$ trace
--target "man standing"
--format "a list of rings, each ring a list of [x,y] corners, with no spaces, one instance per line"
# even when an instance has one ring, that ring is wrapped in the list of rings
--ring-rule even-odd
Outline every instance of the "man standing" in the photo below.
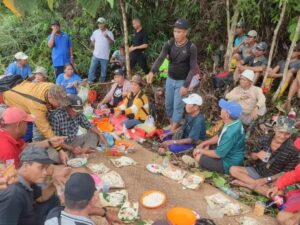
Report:
[[[173,33],[175,38],[166,42],[159,56],[152,67],[150,72],[147,76],[147,82],[152,84],[154,73],[159,71],[159,68],[163,62],[168,55],[170,61],[168,71],[168,77],[166,81],[166,93],[165,102],[167,115],[170,120],[171,127],[170,131],[174,131],[178,126],[183,114],[184,108],[184,104],[181,98],[186,95],[188,90],[189,85],[191,81],[197,66],[197,49],[195,45],[187,38],[188,30],[189,25],[187,20],[183,19],[179,19],[175,22]]]
[[[5,75],[21,75],[23,79],[26,79],[31,73],[31,69],[29,65],[28,64],[28,57],[25,53],[21,52],[19,52],[15,54],[15,57],[16,61],[12,63],[10,63],[5,72]]]
[[[133,37],[132,44],[129,49],[130,55],[130,65],[132,69],[138,62],[138,64],[146,75],[149,71],[147,64],[147,61],[146,56],[144,52],[148,47],[148,39],[146,31],[144,30],[142,26],[141,21],[139,18],[134,18],[132,21],[133,28],[135,29],[135,33]]]
[[[101,75],[100,80],[101,82],[105,82],[107,70],[108,63],[109,61],[110,45],[114,43],[114,38],[113,33],[106,28],[106,21],[104,18],[100,17],[97,21],[99,29],[95,30],[92,35],[90,39],[94,48],[92,59],[89,71],[88,78],[89,82],[94,82],[95,80],[95,74],[98,64],[102,65],[101,66]]]
[[[64,65],[72,63],[73,65],[74,61],[74,60],[72,44],[71,40],[68,34],[65,33],[60,30],[60,24],[58,20],[54,20],[51,24],[52,33],[48,36],[48,47],[52,49],[52,61],[56,76],[64,72]]]

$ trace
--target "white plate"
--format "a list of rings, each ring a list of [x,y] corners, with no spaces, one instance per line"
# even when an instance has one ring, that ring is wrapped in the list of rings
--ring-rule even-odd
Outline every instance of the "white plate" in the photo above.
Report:
[[[163,167],[161,165],[157,164],[148,164],[146,167],[147,170],[152,173],[156,174],[160,174],[162,171]]]
[[[71,167],[76,168],[84,166],[87,162],[87,158],[74,158],[72,159],[71,159],[67,161],[67,165]]]

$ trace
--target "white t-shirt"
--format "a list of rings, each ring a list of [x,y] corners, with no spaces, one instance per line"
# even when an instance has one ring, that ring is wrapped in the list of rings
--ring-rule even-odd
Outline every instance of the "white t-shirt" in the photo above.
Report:
[[[110,46],[109,41],[104,35],[107,31],[107,33],[110,38],[110,39],[114,41],[114,37],[112,32],[106,29],[105,31],[100,31],[102,30],[98,29],[96,30],[95,30],[90,38],[92,42],[95,42],[95,48],[94,46],[93,56],[97,57],[96,58],[109,60]]]

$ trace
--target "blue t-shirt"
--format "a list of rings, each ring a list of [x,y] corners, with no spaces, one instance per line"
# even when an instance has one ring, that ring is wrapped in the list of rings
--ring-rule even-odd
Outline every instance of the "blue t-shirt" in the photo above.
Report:
[[[248,38],[246,34],[245,34],[241,36],[239,36],[235,35],[234,39],[233,46],[236,47],[242,42]]]
[[[64,77],[64,73],[62,73],[57,77],[56,82],[56,84],[64,87],[68,95],[69,94],[77,94],[77,90],[76,89],[73,85],[73,83],[77,81],[81,81],[81,77],[78,75],[74,73],[71,77],[67,79]]]
[[[23,79],[26,79],[32,72],[32,71],[29,65],[27,64],[23,67],[19,67],[16,62],[12,62],[14,63],[10,63],[5,72],[5,75],[21,75]]]
[[[67,33],[62,32],[58,35],[55,35],[54,38],[54,45],[52,48],[52,60],[53,66],[57,67],[58,66],[63,66],[70,63],[71,62],[70,55],[70,48],[72,48],[72,43],[70,38]],[[50,39],[51,35],[48,36],[48,42]]]
[[[191,117],[193,116],[187,114],[185,118],[185,122],[183,126],[183,138],[190,138],[195,142],[199,140],[203,140],[205,139],[206,131],[205,120],[204,116],[200,113],[195,117]]]
[[[240,120],[236,120],[228,124],[225,124],[220,135],[219,136],[218,144],[216,150],[215,149],[216,154],[220,157],[223,162],[225,172],[228,173],[231,166],[239,166],[243,165],[244,158],[245,138],[244,130],[242,124]]]

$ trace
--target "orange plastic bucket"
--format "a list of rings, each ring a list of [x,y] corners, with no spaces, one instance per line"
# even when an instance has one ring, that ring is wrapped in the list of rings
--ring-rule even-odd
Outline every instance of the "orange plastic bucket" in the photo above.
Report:
[[[172,208],[167,211],[167,218],[168,222],[172,225],[194,225],[196,222],[196,215],[191,209],[180,207],[174,207],[176,208]]]
[[[91,105],[93,103],[97,100],[97,91],[95,90],[90,90],[88,94],[88,101]]]

